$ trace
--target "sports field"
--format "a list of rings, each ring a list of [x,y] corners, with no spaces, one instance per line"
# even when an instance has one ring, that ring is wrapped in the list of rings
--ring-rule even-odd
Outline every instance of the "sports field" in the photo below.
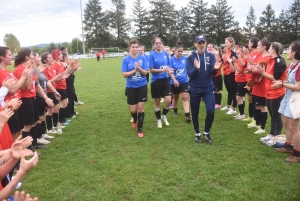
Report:
[[[211,132],[211,136],[214,141],[213,146],[206,143],[195,144],[193,126],[185,121],[181,103],[178,112],[180,117],[173,117],[173,110],[169,111],[168,118],[171,127],[157,128],[155,115],[153,109],[153,101],[149,93],[145,109],[144,133],[145,137],[141,139],[137,137],[136,130],[131,128],[129,109],[124,95],[125,87],[125,80],[122,75],[120,69],[122,58],[109,59],[105,62],[98,62],[94,59],[80,60],[83,69],[76,73],[75,85],[77,95],[85,104],[76,108],[79,113],[63,131],[63,135],[58,135],[46,149],[39,150],[43,155],[39,160],[37,167],[30,172],[22,182],[22,189],[43,201],[74,200],[82,201],[115,200],[242,200],[300,200],[300,187],[299,164],[290,164],[282,162],[288,155],[275,152],[274,148],[263,145],[259,142],[259,138],[265,135],[253,134],[254,129],[248,129],[245,122],[234,120],[233,116],[226,115],[224,111],[216,110],[215,119]],[[200,125],[204,128],[205,108],[201,102]],[[223,106],[226,100],[226,92],[223,91]],[[270,116],[268,117],[267,133],[269,129]]]

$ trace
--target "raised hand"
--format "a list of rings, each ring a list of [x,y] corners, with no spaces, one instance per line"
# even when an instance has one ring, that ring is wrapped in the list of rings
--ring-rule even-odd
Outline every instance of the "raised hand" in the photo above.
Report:
[[[22,103],[22,101],[17,98],[14,98],[10,100],[5,102],[5,104],[3,108],[9,108],[13,110],[14,111],[18,109]]]
[[[28,136],[22,139],[18,138],[17,137],[16,141],[20,141],[22,144],[23,150],[24,150],[29,146],[32,144],[33,138],[30,136]]]
[[[43,73],[46,68],[46,65],[44,64],[45,65],[41,65],[38,69],[38,70],[41,74],[42,71]]]
[[[6,89],[10,89],[15,83],[15,78],[10,78],[2,82],[2,86],[8,88]]]
[[[249,51],[248,48],[244,47],[243,48],[243,52],[245,55],[249,55]]]
[[[21,193],[18,192],[20,191],[16,191],[14,195],[14,201],[38,201],[38,198],[37,197],[33,198],[30,197],[30,194],[26,194],[26,197],[25,195],[25,191],[21,191]]]
[[[8,119],[15,113],[11,110],[13,109],[7,108],[6,108],[0,112],[0,124],[3,125],[8,121]]]
[[[34,154],[32,158],[28,160],[25,159],[25,154],[23,150],[21,158],[20,167],[19,171],[26,173],[28,172],[37,165],[38,161],[38,156],[37,152],[34,152]]]
[[[22,154],[23,149],[22,144],[22,142],[18,141],[17,141],[13,143],[10,150],[10,154],[12,158],[16,159],[20,159]],[[20,135],[19,138],[21,137]]]
[[[200,68],[200,62],[198,62],[198,61],[195,57],[194,61],[194,65],[197,70],[201,69]]]

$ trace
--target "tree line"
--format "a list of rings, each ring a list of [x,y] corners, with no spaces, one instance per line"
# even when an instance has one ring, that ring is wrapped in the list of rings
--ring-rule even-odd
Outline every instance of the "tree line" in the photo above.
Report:
[[[182,41],[186,48],[193,48],[193,44],[194,36],[200,33],[206,34],[210,42],[219,45],[223,43],[225,38],[229,36],[233,37],[238,44],[246,44],[249,38],[255,36],[261,38],[266,37],[271,41],[277,41],[287,46],[293,41],[300,39],[300,0],[294,0],[287,10],[282,9],[277,17],[271,4],[269,3],[257,19],[254,6],[250,6],[248,13],[246,15],[246,22],[244,27],[240,26],[239,22],[235,20],[232,6],[228,5],[227,0],[215,0],[217,1],[208,8],[208,2],[201,0],[189,0],[186,7],[185,6],[176,11],[175,6],[170,0],[148,0],[150,6],[144,7],[142,0],[136,0],[133,4],[132,14],[128,17],[125,16],[126,5],[124,0],[112,0],[113,7],[107,10],[103,10],[100,0],[89,0],[86,4],[83,15],[84,34],[86,49],[105,47],[118,47],[121,49],[126,49],[128,41],[132,38],[137,38],[149,51],[152,39],[157,36],[162,38],[164,45],[174,46],[178,40]],[[33,51],[40,53],[51,50],[60,46],[68,47],[70,53],[82,53],[82,41],[78,38],[74,38],[71,43],[66,42],[57,46],[53,42],[43,48],[32,47]],[[18,51],[20,44],[17,38],[12,34],[6,34],[4,38],[4,44],[14,51]]]

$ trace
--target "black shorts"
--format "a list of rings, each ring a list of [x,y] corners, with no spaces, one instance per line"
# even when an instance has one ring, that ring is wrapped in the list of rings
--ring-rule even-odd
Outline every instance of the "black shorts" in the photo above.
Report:
[[[266,98],[265,97],[255,96],[257,95],[252,95],[252,103],[254,103],[256,107],[257,106],[266,106]]]
[[[223,78],[221,74],[220,76],[214,77],[211,79],[213,80],[213,84],[215,87],[214,91],[221,91],[223,88]]]
[[[139,88],[126,88],[127,99],[127,103],[130,105],[135,105],[139,102],[145,102],[147,101],[147,97],[148,89],[147,85],[145,85]]]
[[[172,94],[170,83],[168,78],[163,78],[165,79],[159,79],[154,82],[151,83],[151,92],[152,98],[159,98],[167,96],[171,96]]]
[[[38,115],[41,116],[43,116],[47,110],[48,107],[46,102],[45,101],[42,97],[37,96],[36,99],[37,107],[38,111]]]
[[[188,93],[188,86],[189,88],[188,83],[182,83],[184,84],[179,84],[179,87],[175,87],[175,85],[171,85],[171,89],[173,94],[179,94],[184,92]]]
[[[37,105],[35,97],[30,97],[32,98],[22,98],[22,103],[20,107],[22,115],[21,115],[22,117],[23,125],[30,125],[35,123],[39,118],[38,112]]]
[[[237,96],[241,96],[244,97],[246,93],[247,89],[245,88],[246,84],[246,82],[236,82],[236,94]]]
[[[249,95],[252,95],[252,87],[250,90],[246,89],[246,93]]]
[[[8,125],[12,134],[14,134],[18,132],[20,132],[20,130],[24,128],[22,119],[21,114],[21,109],[19,108],[18,110],[14,111],[14,114],[10,117],[8,121]]]
[[[57,89],[57,91],[61,96],[61,100],[63,100],[67,98],[68,98],[67,91],[66,89]]]
[[[52,101],[53,100],[54,105],[57,105],[59,102],[55,97],[53,92],[47,92],[48,99],[49,97]]]
[[[97,56],[97,61],[100,61],[100,56]]]

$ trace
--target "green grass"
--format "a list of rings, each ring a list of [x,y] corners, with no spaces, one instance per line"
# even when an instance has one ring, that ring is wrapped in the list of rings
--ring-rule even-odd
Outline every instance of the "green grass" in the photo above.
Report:
[[[79,113],[72,121],[68,127],[63,130],[63,134],[53,139],[48,149],[40,150],[43,155],[39,160],[37,167],[30,172],[23,181],[21,189],[42,200],[52,201],[63,200],[199,200],[300,200],[299,181],[299,164],[290,164],[282,162],[287,155],[278,153],[272,148],[262,145],[259,141],[260,135],[252,134],[255,130],[246,128],[246,122],[234,120],[233,117],[220,110],[216,110],[215,119],[211,132],[215,144],[211,145],[206,143],[196,144],[194,140],[194,133],[192,125],[185,122],[184,114],[180,102],[179,117],[173,117],[173,111],[169,111],[168,118],[171,127],[157,128],[155,115],[153,109],[153,101],[150,95],[145,107],[144,138],[139,140],[135,129],[131,128],[129,111],[124,94],[125,88],[125,80],[120,72],[121,58],[109,59],[105,62],[98,63],[95,59],[79,60],[84,68],[76,74],[75,84],[77,95],[85,104],[76,108]],[[201,102],[200,125],[203,131],[205,114],[205,107]],[[226,100],[225,90],[223,96],[223,106]],[[267,130],[269,131],[269,116]]]

